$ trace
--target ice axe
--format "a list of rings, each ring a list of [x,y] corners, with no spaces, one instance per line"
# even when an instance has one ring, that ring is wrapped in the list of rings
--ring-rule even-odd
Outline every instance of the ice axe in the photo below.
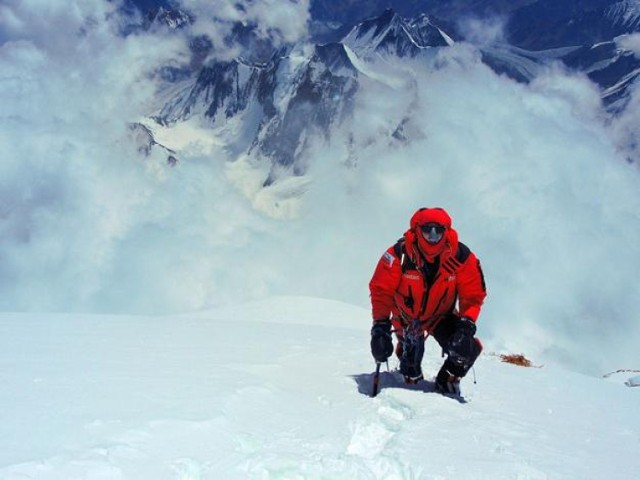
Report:
[[[372,394],[371,395],[372,398],[376,396],[379,390],[379,383],[381,362],[376,362],[376,370],[373,376]],[[387,364],[387,370],[388,368],[388,362]]]

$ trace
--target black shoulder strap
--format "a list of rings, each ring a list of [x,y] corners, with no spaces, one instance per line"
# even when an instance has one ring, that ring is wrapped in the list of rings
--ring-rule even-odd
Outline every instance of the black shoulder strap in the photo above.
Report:
[[[406,251],[405,238],[400,238],[394,246],[394,252],[400,260],[400,262],[402,273],[404,273],[408,270],[415,270],[417,267],[411,260],[409,256]]]
[[[469,257],[471,252],[467,246],[462,243],[458,243],[458,248],[454,256],[447,259],[442,265],[445,270],[450,274],[454,274],[466,261]]]
[[[402,258],[402,254],[404,253],[404,248],[405,242],[404,238],[400,238],[396,243],[393,248],[394,248],[394,252],[398,258]]]
[[[471,252],[469,248],[464,244],[460,242],[459,241],[457,251],[455,255],[456,260],[461,264],[465,262],[468,258]]]

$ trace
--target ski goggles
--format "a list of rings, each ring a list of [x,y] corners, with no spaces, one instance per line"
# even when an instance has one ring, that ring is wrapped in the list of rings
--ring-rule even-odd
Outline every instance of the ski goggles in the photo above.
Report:
[[[434,223],[428,223],[420,226],[421,232],[423,237],[427,242],[431,244],[435,244],[439,243],[442,239],[444,235],[446,228],[440,224]]]

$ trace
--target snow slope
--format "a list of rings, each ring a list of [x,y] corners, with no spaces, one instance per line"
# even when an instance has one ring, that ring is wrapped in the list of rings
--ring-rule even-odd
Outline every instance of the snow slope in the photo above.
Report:
[[[32,479],[450,479],[573,479],[637,479],[640,454],[640,389],[572,373],[550,365],[526,369],[503,363],[495,356],[483,354],[476,365],[477,385],[471,375],[463,381],[466,405],[433,393],[431,383],[408,389],[387,372],[383,375],[381,392],[374,400],[368,396],[373,365],[368,350],[369,313],[364,309],[333,301],[298,297],[279,297],[213,312],[161,317],[12,314],[0,314],[0,479],[5,480]],[[433,375],[441,362],[437,345],[430,339],[424,364],[425,373]]]

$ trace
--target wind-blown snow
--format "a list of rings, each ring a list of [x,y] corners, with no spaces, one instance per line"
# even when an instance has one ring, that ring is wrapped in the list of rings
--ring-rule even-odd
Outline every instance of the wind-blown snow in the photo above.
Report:
[[[373,366],[368,350],[367,310],[335,301],[292,297],[272,299],[194,315],[156,317],[16,314],[0,314],[0,476],[3,480],[135,479],[173,480],[178,479],[460,479],[479,480],[608,478],[613,471],[618,480],[635,480],[640,449],[640,390],[548,366],[527,369],[506,364],[485,353],[476,365],[477,385],[471,373],[462,383],[466,404],[433,393],[430,381],[416,387],[404,387],[391,373],[383,373],[382,390],[374,400],[368,396]],[[434,375],[442,360],[435,341],[428,339],[424,373]]]

